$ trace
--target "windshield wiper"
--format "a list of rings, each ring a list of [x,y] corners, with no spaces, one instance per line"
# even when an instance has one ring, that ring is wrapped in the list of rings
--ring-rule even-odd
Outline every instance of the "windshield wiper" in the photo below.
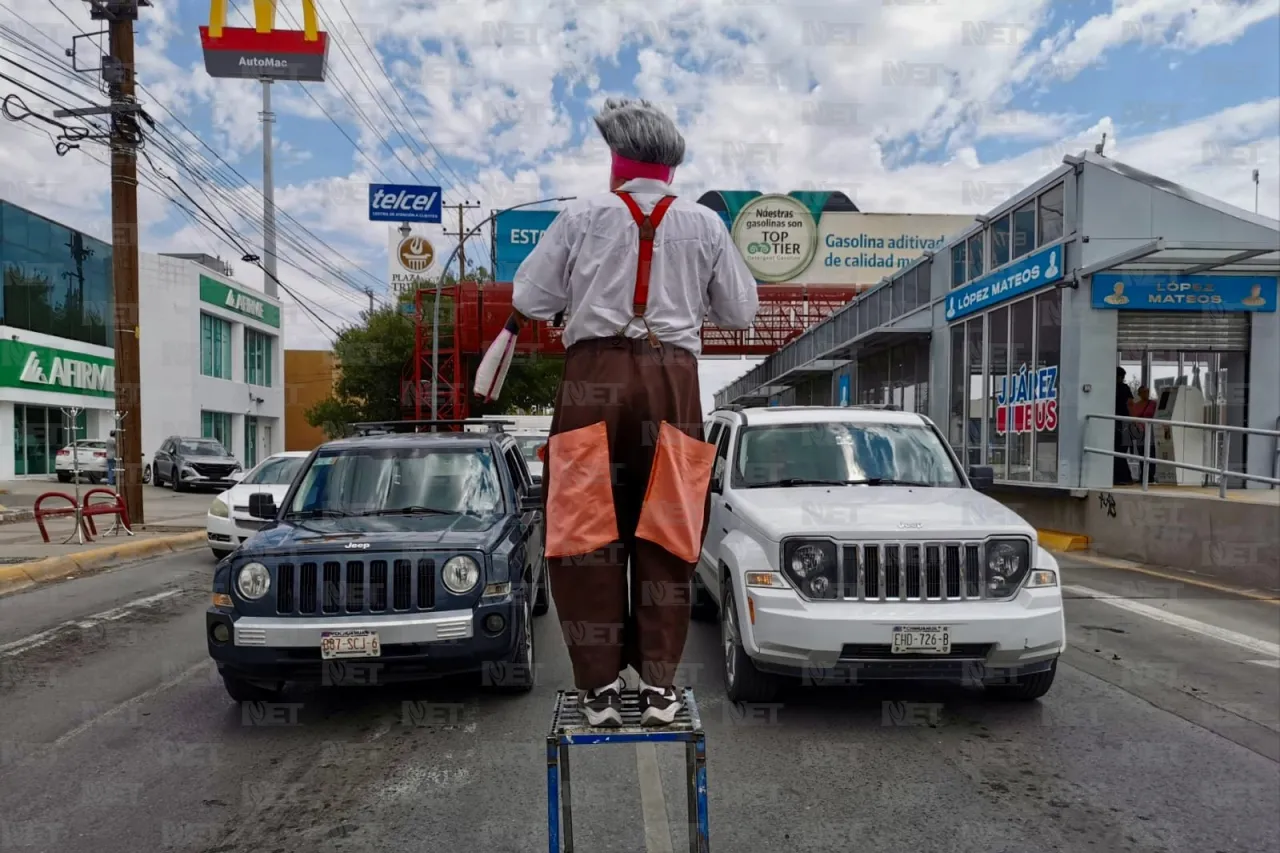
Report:
[[[849,485],[855,481],[828,479],[786,478],[780,480],[749,484],[749,488],[764,488],[806,486],[838,486]]]
[[[344,518],[351,517],[352,514],[344,511],[324,508],[315,508],[311,509],[290,512],[285,514],[284,518],[297,518],[304,519],[327,518]]]
[[[450,515],[461,514],[457,511],[421,506],[409,506],[407,507],[382,509],[363,512],[357,515],[362,516],[403,515],[428,514],[435,515],[441,514]]]
[[[885,478],[867,478],[863,479],[845,481],[850,485],[891,486],[934,487],[934,484],[923,482]]]

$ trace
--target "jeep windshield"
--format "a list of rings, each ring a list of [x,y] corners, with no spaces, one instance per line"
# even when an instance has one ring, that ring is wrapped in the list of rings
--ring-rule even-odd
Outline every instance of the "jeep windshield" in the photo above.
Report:
[[[959,488],[964,482],[937,434],[924,424],[826,422],[747,427],[741,431],[732,479],[733,488],[780,488],[811,485],[852,486],[881,486],[900,485]]]
[[[460,448],[395,446],[382,448],[364,447],[320,452],[303,475],[284,517],[339,518],[361,516],[487,516],[504,511],[504,500],[493,457],[488,448]]]

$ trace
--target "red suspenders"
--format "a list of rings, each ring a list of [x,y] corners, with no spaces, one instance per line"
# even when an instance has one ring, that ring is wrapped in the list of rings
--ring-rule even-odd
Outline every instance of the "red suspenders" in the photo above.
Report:
[[[665,196],[658,201],[651,214],[645,215],[629,193],[621,191],[615,191],[629,209],[634,220],[639,228],[640,235],[639,256],[633,300],[633,311],[636,318],[642,319],[646,310],[655,234],[667,210],[675,199],[675,196]],[[650,340],[656,340],[651,331]]]

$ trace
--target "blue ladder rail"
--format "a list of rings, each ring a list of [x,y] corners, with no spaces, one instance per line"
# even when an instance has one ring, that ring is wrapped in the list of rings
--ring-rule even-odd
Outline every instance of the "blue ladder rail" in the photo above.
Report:
[[[602,744],[684,742],[686,746],[686,774],[688,790],[688,822],[691,853],[709,853],[709,839],[705,735],[692,689],[684,688],[682,692],[682,706],[672,724],[662,727],[641,727],[638,690],[627,690],[622,693],[622,727],[598,728],[590,726],[581,712],[576,691],[559,691],[546,747],[548,792],[549,853],[574,853],[569,746]]]

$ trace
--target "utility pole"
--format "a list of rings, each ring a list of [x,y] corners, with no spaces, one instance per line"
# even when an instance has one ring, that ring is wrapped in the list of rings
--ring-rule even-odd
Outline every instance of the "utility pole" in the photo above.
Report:
[[[271,90],[272,80],[263,77],[261,82],[263,108],[261,113],[263,146],[264,247],[264,293],[270,297],[277,297],[276,219],[274,198],[272,125],[276,117],[271,109]]]
[[[123,498],[132,524],[145,524],[141,484],[141,447],[142,425],[139,339],[140,335],[137,192],[137,150],[141,137],[137,117],[143,114],[135,98],[135,55],[134,26],[140,8],[153,6],[151,0],[89,0],[91,19],[107,22],[110,54],[103,57],[100,70],[112,102],[106,107],[58,111],[69,115],[110,114],[113,240],[112,245],[114,320],[114,395],[116,411],[123,411],[123,441],[116,444],[123,464],[118,470],[117,490]]]
[[[450,206],[456,208],[458,215],[459,230],[455,233],[445,232],[445,236],[457,237],[459,241],[458,255],[459,263],[459,273],[457,280],[460,284],[465,276],[466,269],[465,252],[465,238],[467,234],[464,219],[465,210],[481,208],[480,203],[474,203],[464,200],[463,202]]]

